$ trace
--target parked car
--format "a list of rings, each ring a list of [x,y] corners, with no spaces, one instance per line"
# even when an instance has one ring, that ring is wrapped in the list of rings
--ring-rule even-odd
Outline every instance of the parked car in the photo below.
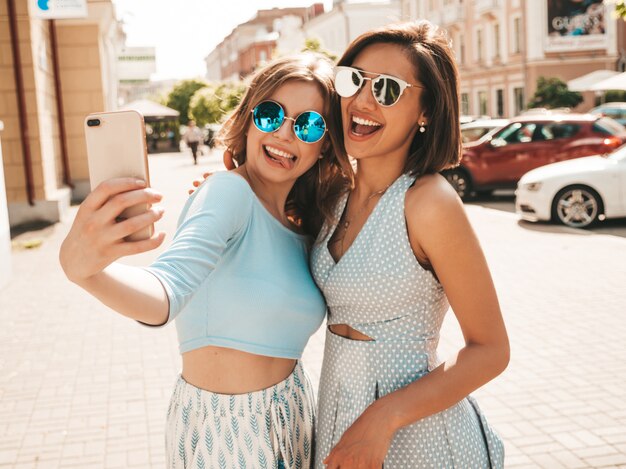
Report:
[[[503,127],[509,123],[509,119],[481,119],[461,125],[462,141],[464,144],[478,140],[487,134]]]
[[[612,102],[603,104],[590,110],[589,113],[595,114],[600,116],[609,117],[615,120],[621,124],[626,126],[626,102]]]
[[[490,119],[490,116],[484,115],[461,115],[460,118],[460,123],[461,125],[475,121],[481,119]]]
[[[524,116],[531,115],[535,115],[542,114],[546,115],[570,113],[572,111],[570,107],[548,108],[538,107],[536,108],[530,108],[521,112],[520,115]]]
[[[462,159],[459,166],[442,172],[455,189],[461,198],[466,198],[475,193],[488,193],[499,188],[514,188],[521,177],[530,170],[552,163],[597,154],[604,154],[612,151],[626,142],[626,128],[612,119],[589,114],[547,114],[522,116],[512,119],[510,123],[487,138],[464,145]]]
[[[585,228],[604,218],[626,217],[626,145],[607,155],[596,155],[547,165],[529,172],[520,179],[516,192],[516,211],[522,219],[530,221],[553,221],[577,228]]]

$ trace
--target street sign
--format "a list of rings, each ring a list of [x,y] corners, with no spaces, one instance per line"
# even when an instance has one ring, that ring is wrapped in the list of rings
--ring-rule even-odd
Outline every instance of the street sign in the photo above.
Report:
[[[88,16],[87,7],[87,0],[31,0],[32,12],[34,17],[44,19],[57,19],[80,18],[84,18]]]

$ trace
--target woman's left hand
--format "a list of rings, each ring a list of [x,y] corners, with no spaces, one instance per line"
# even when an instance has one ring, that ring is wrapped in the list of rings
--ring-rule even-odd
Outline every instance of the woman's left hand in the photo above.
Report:
[[[330,469],[381,469],[395,432],[389,424],[388,416],[382,409],[371,406],[344,432],[340,440],[323,462]]]

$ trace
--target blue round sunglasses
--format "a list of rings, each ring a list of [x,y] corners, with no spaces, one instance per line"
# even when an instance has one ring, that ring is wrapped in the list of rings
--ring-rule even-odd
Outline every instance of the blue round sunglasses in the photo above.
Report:
[[[293,121],[293,131],[296,137],[302,142],[311,144],[320,141],[327,130],[325,121],[322,115],[315,111],[305,111],[299,114],[294,118],[285,116],[284,108],[278,103],[270,100],[260,102],[252,111],[253,117],[253,121],[257,129],[265,133],[271,133],[275,132],[281,127],[285,120],[289,120]]]

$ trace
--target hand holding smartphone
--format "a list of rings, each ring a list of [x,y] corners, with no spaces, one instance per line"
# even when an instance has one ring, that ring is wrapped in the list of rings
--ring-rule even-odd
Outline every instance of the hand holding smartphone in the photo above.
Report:
[[[106,112],[90,114],[85,120],[85,129],[91,190],[95,189],[100,183],[110,179],[124,177],[132,177],[144,180],[148,188],[150,186],[144,120],[142,115],[138,111],[128,110],[126,111]],[[144,213],[150,208],[150,204],[138,204],[123,211],[118,217],[120,221]],[[154,231],[154,224],[124,238],[128,241],[137,241],[152,238]]]

